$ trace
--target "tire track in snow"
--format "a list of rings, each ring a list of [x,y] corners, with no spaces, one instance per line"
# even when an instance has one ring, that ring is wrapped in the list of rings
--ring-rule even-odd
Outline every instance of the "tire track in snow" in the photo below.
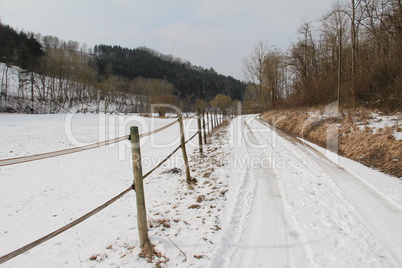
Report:
[[[253,179],[255,191],[252,196],[247,196],[255,201],[248,203],[248,213],[243,212],[239,203],[245,196],[241,194],[238,195],[239,201],[236,203],[231,222],[226,228],[227,233],[223,236],[230,239],[230,245],[222,246],[217,254],[213,254],[220,260],[213,262],[212,267],[245,267],[266,266],[273,267],[288,266],[293,267],[297,266],[306,267],[304,266],[315,267],[312,257],[312,253],[303,237],[302,231],[294,221],[286,204],[280,182],[272,169],[258,168],[249,164],[255,159],[263,159],[268,157],[268,153],[261,149],[252,148],[249,143],[251,139],[251,144],[258,144],[259,142],[252,131],[244,121],[244,116],[236,119],[238,124],[242,124],[241,133],[233,133],[242,136],[241,143],[236,145],[243,149],[243,157],[246,153],[249,158],[244,163],[247,176],[242,176],[243,181]],[[235,228],[241,214],[242,228]],[[235,232],[236,239],[232,239]],[[246,116],[246,119],[251,117]]]
[[[243,249],[244,254],[238,254],[236,263],[241,260],[244,265],[264,266],[268,265],[272,267],[315,267],[312,252],[308,244],[313,241],[307,241],[303,232],[291,214],[282,185],[281,180],[277,175],[275,171],[275,157],[272,153],[274,150],[272,143],[260,140],[258,130],[256,134],[254,129],[246,123],[249,133],[250,133],[248,151],[256,157],[263,160],[266,159],[270,162],[268,166],[262,160],[260,168],[254,168],[257,177],[258,189],[256,201],[255,212],[261,212],[260,222],[257,222],[249,228],[244,241],[250,244],[260,243],[264,246],[260,249],[250,253]],[[254,117],[247,116],[246,121],[250,122]]]
[[[256,183],[254,173],[252,169],[246,168],[240,174],[236,173],[235,176],[241,180],[236,193],[232,193],[232,197],[237,199],[232,211],[229,212],[230,217],[227,225],[223,227],[224,232],[222,241],[214,254],[214,258],[211,263],[210,267],[230,267],[230,259],[235,252],[237,245],[241,242],[242,235],[247,226],[248,216],[252,207],[255,194]],[[231,134],[235,136],[230,139],[235,142],[244,142],[244,137],[235,137],[240,134],[232,131]],[[237,153],[244,154],[243,148],[242,148],[233,144],[231,149],[236,149],[232,157]],[[232,124],[241,123],[238,117],[230,123]],[[233,157],[231,160],[231,166],[236,161]]]
[[[373,195],[388,208],[396,213],[402,213],[402,206],[396,202],[391,198],[367,182],[365,178],[360,175],[352,170],[342,167],[335,163],[331,160],[326,158],[323,154],[319,152],[315,149],[307,144],[302,139],[302,141],[291,136],[285,136],[288,135],[284,132],[276,129],[275,131],[280,135],[286,135],[282,137],[290,142],[295,144],[298,149],[302,151],[303,154],[307,154],[309,158],[313,158],[317,163],[315,164],[321,163],[317,168],[321,170],[320,165],[328,165],[331,167],[342,170],[340,172],[346,171],[356,180]],[[279,139],[278,142],[284,146],[290,151],[298,156],[299,161],[304,164],[304,166],[308,171],[302,169],[294,165],[293,166],[301,172],[311,175],[318,179],[319,174],[317,175],[315,171],[309,167],[303,156],[291,147],[289,143],[285,143]],[[259,118],[256,120],[272,130],[272,126],[271,126]],[[338,181],[331,180],[336,184]],[[327,185],[326,187],[331,191],[331,190]],[[325,171],[321,171],[322,174]]]
[[[344,247],[348,249],[346,241],[351,239],[361,251],[356,255],[351,254],[350,259],[368,258],[365,263],[377,267],[384,265],[401,265],[401,254],[398,250],[401,243],[401,233],[400,229],[401,213],[400,208],[391,200],[382,197],[362,182],[360,178],[343,169],[336,166],[322,156],[314,155],[305,147],[301,148],[296,142],[292,147],[288,140],[278,136],[276,140],[283,150],[276,150],[279,155],[283,155],[289,158],[286,163],[297,173],[300,181],[304,180],[304,187],[299,187],[299,191],[315,184],[320,185],[313,190],[324,190],[330,194],[329,199],[333,201],[332,208],[327,207],[328,212],[317,210],[322,218],[321,227],[318,222],[313,223],[319,232],[336,233],[338,237],[327,236],[334,241],[336,247]],[[323,262],[327,261],[326,265],[333,263],[335,268],[337,263],[345,265],[351,260],[335,260],[327,256],[316,254],[316,258]],[[269,142],[272,138],[260,134],[259,136]],[[349,219],[340,218],[340,214],[345,214]],[[266,124],[254,120],[254,125],[259,124]],[[325,209],[321,200],[316,202]],[[331,229],[339,229],[334,232],[324,228]],[[357,248],[350,247],[351,252]],[[367,256],[358,256],[358,254],[366,254]],[[270,128],[271,136],[274,131]],[[357,238],[356,233],[362,236]]]

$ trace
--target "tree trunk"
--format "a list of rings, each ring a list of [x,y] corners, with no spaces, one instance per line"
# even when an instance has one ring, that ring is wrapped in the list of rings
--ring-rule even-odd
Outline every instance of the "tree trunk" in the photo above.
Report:
[[[352,49],[351,52],[351,90],[352,104],[355,105],[355,96],[356,98],[355,90],[355,86],[356,66],[356,36],[355,19],[356,21],[355,14],[355,0],[351,0],[352,9],[351,28]]]

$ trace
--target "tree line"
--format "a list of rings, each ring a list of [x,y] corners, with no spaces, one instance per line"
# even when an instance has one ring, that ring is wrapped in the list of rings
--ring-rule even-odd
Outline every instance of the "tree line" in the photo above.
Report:
[[[271,107],[320,105],[339,101],[340,105],[346,107],[365,106],[393,110],[402,108],[402,9],[401,0],[348,0],[334,3],[331,9],[327,12],[316,22],[304,21],[298,29],[299,38],[285,51],[263,41],[256,44],[253,50],[244,62],[244,73],[249,83],[247,91],[244,98],[247,105],[267,108]]]
[[[15,112],[58,112],[81,104],[84,113],[91,106],[95,112],[147,112],[153,103],[167,103],[176,105],[190,111],[194,109],[194,104],[204,99],[207,104],[219,93],[225,94],[231,99],[241,100],[246,88],[245,84],[231,77],[218,74],[212,68],[208,69],[192,65],[190,62],[143,47],[132,49],[117,46],[97,45],[93,48],[89,48],[84,44],[80,45],[77,41],[64,41],[54,36],[44,36],[32,33],[18,32],[8,25],[3,25],[0,20],[0,62],[4,63],[0,69],[1,85],[0,98],[2,111]]]
[[[100,75],[106,76],[110,74],[118,75],[131,81],[133,79],[137,77],[152,78],[156,78],[166,80],[173,84],[180,98],[184,98],[189,95],[209,101],[220,92],[230,96],[231,98],[241,100],[245,89],[245,84],[231,77],[224,76],[217,73],[211,68],[207,69],[200,67],[191,65],[189,61],[184,61],[171,55],[164,55],[151,49],[145,47],[141,47],[134,49],[123,48],[119,46],[97,45],[94,49],[95,60]]]

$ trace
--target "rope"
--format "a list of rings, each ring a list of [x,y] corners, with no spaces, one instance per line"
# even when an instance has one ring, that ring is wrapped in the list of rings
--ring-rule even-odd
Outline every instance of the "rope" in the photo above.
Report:
[[[178,120],[176,120],[171,123],[165,126],[155,130],[142,134],[139,135],[140,138],[151,135],[155,134],[170,127],[171,126],[172,126],[177,123],[178,123]]]
[[[181,145],[179,145],[176,149],[163,160],[156,166],[151,170],[143,176],[143,180],[144,179],[150,175],[152,173],[164,163],[178,151],[181,147]],[[186,144],[196,136],[197,136],[198,133],[195,133],[192,137],[185,142],[185,144]]]
[[[18,164],[22,163],[50,158],[69,154],[83,151],[101,147],[109,145],[123,141],[128,139],[130,136],[123,136],[114,139],[108,140],[87,145],[84,146],[67,149],[50,152],[39,154],[32,155],[13,158],[5,159],[0,160],[0,167],[3,166]],[[156,130],[141,134],[140,138],[148,136],[157,133],[170,127],[178,122],[177,119],[171,123],[167,125]]]
[[[181,145],[179,145],[176,149],[163,160],[156,166],[153,169],[143,176],[143,180],[144,179],[152,173],[164,163],[175,153],[177,152],[177,150],[181,148]]]
[[[31,249],[58,235],[66,231],[97,213],[113,203],[122,197],[134,188],[131,186],[125,190],[121,193],[90,212],[77,219],[70,223],[51,233],[35,241],[9,253],[1,257],[0,258],[0,264],[5,262]]]
[[[195,133],[192,137],[188,139],[185,143],[186,144],[190,141],[196,136],[199,134],[197,133]]]
[[[7,159],[4,159],[0,160],[0,166],[4,166],[11,165],[28,162],[38,160],[50,158],[69,154],[87,150],[96,148],[119,142],[127,139],[129,137],[127,136],[123,136],[125,137],[121,137],[110,140],[108,140],[91,144],[84,146],[67,149],[56,151],[39,154],[19,157]]]

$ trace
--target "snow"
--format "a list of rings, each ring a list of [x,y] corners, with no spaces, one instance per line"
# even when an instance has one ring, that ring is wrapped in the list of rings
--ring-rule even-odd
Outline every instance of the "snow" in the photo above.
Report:
[[[376,113],[371,113],[370,118],[372,118],[368,120],[368,127],[372,128],[373,133],[376,133],[379,129],[383,129],[387,127],[395,128],[393,134],[396,140],[402,140],[402,130],[397,131],[396,129],[402,129],[402,114],[400,113],[390,116],[381,115]]]
[[[385,115],[382,113],[363,111],[365,110],[359,111],[360,113],[353,114],[351,111],[346,111],[346,113],[342,115],[339,111],[337,107],[332,105],[328,105],[324,110],[318,110],[314,112],[308,112],[309,118],[312,119],[319,119],[319,120],[331,118],[339,118],[347,114],[351,116],[353,123],[358,126],[360,130],[364,130],[365,128],[369,128],[373,133],[377,133],[379,130],[383,130],[388,127],[392,129],[393,136],[395,137],[395,140],[402,140],[402,114],[399,112],[392,115]],[[349,130],[353,132],[353,129]],[[364,118],[364,120],[361,119]]]
[[[1,201],[0,231],[1,241],[0,256],[53,231],[88,212],[122,191],[132,184],[133,177],[130,165],[130,146],[128,141],[119,144],[74,154],[11,166],[2,167],[0,171],[3,186],[0,191]],[[0,131],[1,141],[1,159],[56,150],[94,142],[107,138],[127,135],[129,125],[138,125],[141,133],[166,125],[176,119],[154,119],[135,116],[95,115],[78,114],[69,119],[67,115],[33,115],[1,114],[0,120],[2,127]],[[106,248],[124,234],[123,238],[127,240],[131,235],[134,240],[130,246],[138,244],[136,231],[135,200],[134,193],[130,193],[115,204],[71,230],[26,253],[7,263],[5,265],[24,267],[41,266],[46,264],[50,267],[70,264],[79,266],[81,261],[86,262],[99,247]],[[144,164],[144,174],[153,167],[153,163],[169,154],[179,143],[177,136],[179,126],[177,124],[162,132],[141,139]],[[187,138],[194,133],[195,119],[185,121]],[[163,168],[180,165],[180,157],[174,157]],[[72,123],[71,132],[75,137],[68,136],[65,125],[70,119]],[[189,150],[194,147],[194,143],[189,142]]]
[[[138,256],[140,252],[136,223],[135,192],[131,192],[109,207],[68,231],[5,263],[1,267],[153,267],[159,265],[163,267],[372,267],[400,267],[402,263],[401,247],[402,233],[400,226],[402,219],[402,181],[330,153],[324,149],[273,130],[252,114],[232,119],[229,125],[219,129],[210,137],[204,148],[205,157],[200,157],[196,138],[186,146],[190,155],[191,175],[198,180],[197,185],[188,187],[185,182],[180,150],[162,167],[144,181],[150,240],[162,255],[151,263]],[[132,177],[129,141],[119,144],[59,157],[0,168],[0,256],[43,236],[81,216],[127,188],[132,182]],[[63,149],[126,135],[130,125],[138,125],[141,133],[166,125],[176,119],[159,119],[136,116],[104,115],[30,115],[0,114],[0,159]],[[141,140],[141,148],[144,161],[144,174],[179,145],[177,124],[159,133]],[[185,120],[187,138],[196,132],[196,120],[192,118]],[[176,167],[183,171],[175,174]]]

